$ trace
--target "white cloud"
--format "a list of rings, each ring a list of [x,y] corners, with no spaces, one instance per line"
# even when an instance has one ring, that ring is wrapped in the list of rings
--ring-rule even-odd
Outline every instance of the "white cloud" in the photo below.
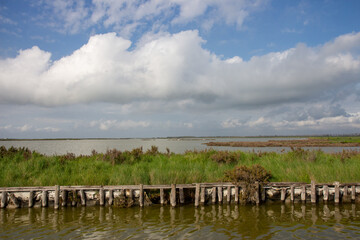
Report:
[[[123,121],[111,120],[102,120],[98,121],[94,121],[89,124],[93,127],[99,127],[100,130],[106,131],[110,129],[124,130],[132,128],[146,128],[150,126],[150,123],[145,121],[139,121],[127,120]]]
[[[349,94],[357,95],[355,86],[359,84],[360,66],[359,52],[360,40],[360,33],[353,33],[341,36],[315,49],[302,44],[282,52],[275,52],[251,58],[248,62],[238,57],[223,60],[202,47],[204,40],[200,38],[197,31],[185,31],[173,35],[166,33],[156,35],[144,40],[134,50],[129,50],[131,42],[111,33],[92,36],[86,44],[72,54],[54,62],[50,61],[51,54],[36,47],[20,51],[17,57],[0,60],[0,103],[33,104],[44,106],[55,106],[82,103],[107,102],[122,104],[134,104],[150,109],[156,106],[155,110],[163,107],[171,111],[176,108],[184,110],[199,109],[254,108],[273,104],[308,101],[309,99],[332,98],[346,88]]]
[[[17,127],[18,130],[22,132],[26,132],[32,129],[32,126],[28,124],[26,124],[20,127]]]
[[[37,128],[36,131],[40,131],[51,132],[59,132],[61,129],[53,127],[45,127],[41,128]]]

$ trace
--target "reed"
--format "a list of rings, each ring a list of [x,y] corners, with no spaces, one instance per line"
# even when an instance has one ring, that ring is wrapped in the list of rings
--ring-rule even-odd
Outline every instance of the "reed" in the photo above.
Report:
[[[25,148],[10,148],[0,147],[0,186],[4,187],[19,186],[79,185],[112,185],[135,184],[172,184],[223,181],[226,172],[233,169],[237,166],[252,166],[257,164],[270,171],[272,176],[271,181],[309,182],[312,180],[318,182],[358,182],[360,178],[360,151],[350,150],[334,154],[325,153],[319,150],[310,151],[297,148],[287,153],[263,152],[233,152],[209,150],[203,151],[189,151],[183,154],[163,153],[158,152],[156,147],[144,153],[141,148],[123,152],[116,150],[110,150],[105,153],[98,153],[94,151],[91,155],[76,156],[70,153],[60,156],[46,156]]]

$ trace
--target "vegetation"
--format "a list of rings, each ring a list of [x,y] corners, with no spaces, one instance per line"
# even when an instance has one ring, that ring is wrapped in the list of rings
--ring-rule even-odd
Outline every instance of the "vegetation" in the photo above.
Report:
[[[98,153],[94,150],[91,155],[76,156],[71,153],[59,156],[46,156],[25,148],[16,148],[12,147],[8,149],[2,146],[0,150],[0,186],[38,186],[61,185],[110,185],[133,184],[161,184],[180,183],[213,182],[226,180],[231,170],[235,171],[243,166],[250,167],[256,165],[271,173],[271,177],[265,174],[270,181],[284,181],[307,182],[314,180],[318,182],[330,182],[334,181],[347,182],[356,182],[360,180],[360,150],[347,150],[334,154],[325,153],[319,150],[314,151],[304,150],[300,148],[294,148],[289,152],[284,153],[266,152],[235,152],[208,150],[204,151],[189,151],[183,154],[172,154],[168,149],[166,153],[160,153],[155,146],[145,152],[140,148],[128,151],[109,150],[105,153]]]

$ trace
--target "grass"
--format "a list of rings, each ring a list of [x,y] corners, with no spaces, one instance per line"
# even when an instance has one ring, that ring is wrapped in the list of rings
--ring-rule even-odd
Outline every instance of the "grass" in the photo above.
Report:
[[[70,153],[62,156],[45,156],[36,152],[32,152],[28,149],[22,148],[10,148],[0,147],[0,187],[23,186],[79,185],[112,185],[135,184],[158,184],[208,182],[220,181],[225,177],[225,172],[231,170],[240,165],[251,166],[258,164],[272,173],[271,181],[309,182],[313,179],[317,182],[331,182],[335,181],[346,182],[358,182],[360,178],[360,151],[351,150],[333,154],[325,153],[319,150],[309,151],[298,148],[286,153],[264,152],[247,152],[205,151],[190,151],[183,154],[163,153],[158,152],[156,146],[144,153],[141,148],[123,152],[115,150],[110,150],[105,153],[97,153],[93,151],[92,155],[84,156],[76,156]]]
[[[321,139],[326,140],[332,143],[360,143],[360,136],[342,136],[334,137],[336,136],[330,137],[331,136],[327,137],[310,137],[316,139]]]

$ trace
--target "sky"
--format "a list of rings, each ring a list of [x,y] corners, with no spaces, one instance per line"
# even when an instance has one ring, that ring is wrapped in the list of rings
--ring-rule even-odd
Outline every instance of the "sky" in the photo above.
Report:
[[[360,134],[360,1],[356,0],[141,0],[0,0],[0,138],[126,138],[190,136],[239,136],[349,134]]]

